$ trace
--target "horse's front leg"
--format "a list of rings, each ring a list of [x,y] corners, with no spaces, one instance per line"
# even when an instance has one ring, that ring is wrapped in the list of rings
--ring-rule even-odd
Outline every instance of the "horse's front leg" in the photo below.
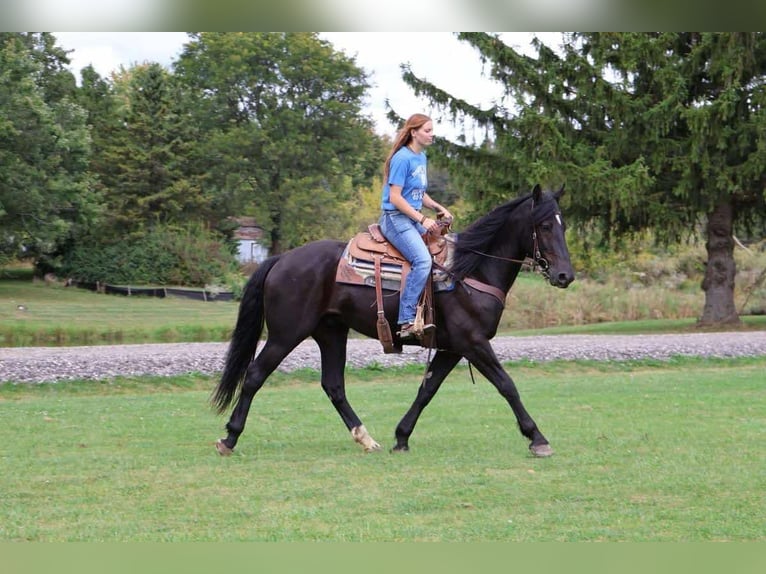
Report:
[[[461,359],[460,355],[444,351],[437,351],[423,379],[414,402],[397,426],[395,432],[396,444],[391,450],[395,452],[409,451],[408,441],[420,415],[436,393],[444,380]]]
[[[529,448],[533,455],[540,457],[547,457],[552,455],[553,451],[548,441],[538,428],[536,424],[523,405],[518,391],[513,381],[500,364],[489,342],[487,341],[472,346],[466,357],[497,389],[500,394],[506,399],[513,411],[522,434],[530,440]]]

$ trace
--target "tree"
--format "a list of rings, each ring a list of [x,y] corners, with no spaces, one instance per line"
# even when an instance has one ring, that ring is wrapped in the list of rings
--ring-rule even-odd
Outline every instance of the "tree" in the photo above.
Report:
[[[70,87],[74,88],[74,78],[64,69],[67,61],[64,51],[56,48],[49,34],[1,33],[0,38],[0,229],[0,258],[27,257],[40,263],[55,252],[60,244],[97,219],[100,213],[98,197],[93,191],[87,170],[90,145],[85,112],[71,98]]]
[[[90,235],[73,242],[62,252],[62,271],[80,279],[114,282],[124,281],[153,283],[182,282],[188,285],[200,285],[212,281],[225,281],[229,268],[234,265],[233,244],[222,250],[226,236],[210,227],[211,199],[203,193],[200,183],[204,176],[198,168],[199,131],[187,107],[189,100],[175,76],[157,63],[145,63],[121,69],[107,83],[90,68],[84,68],[79,99],[89,111],[89,123],[95,135],[91,168],[97,176],[108,213],[101,226],[91,229]]]
[[[103,193],[104,189],[102,179],[114,173],[111,163],[106,159],[106,153],[114,134],[123,126],[118,111],[118,104],[111,83],[99,75],[93,67],[89,65],[81,70],[81,82],[76,94],[77,103],[87,112],[87,122],[91,135],[91,151],[89,168],[94,180],[94,186]]]
[[[98,146],[93,165],[98,172],[109,214],[103,233],[116,237],[144,232],[156,225],[204,221],[208,202],[197,186],[195,178],[189,176],[193,163],[192,151],[197,142],[197,132],[184,107],[186,103],[171,73],[156,63],[144,63],[114,74],[112,88],[104,95],[113,99],[113,104],[96,103],[95,97],[106,89],[99,79],[88,74],[84,76],[83,89],[89,92],[82,96],[90,102],[91,118],[99,129]]]
[[[688,236],[702,226],[706,231],[708,259],[704,281],[705,301],[700,324],[739,322],[734,302],[733,230],[765,224],[766,122],[766,33],[578,33],[566,35],[558,52],[535,39],[536,57],[521,55],[492,34],[468,33],[458,35],[477,49],[491,76],[502,83],[514,107],[509,111],[497,105],[488,111],[472,107],[407,72],[404,80],[456,116],[465,115],[494,130],[495,139],[479,150],[455,145],[445,145],[442,154],[483,185],[470,189],[481,202],[493,197],[506,185],[525,186],[537,181],[556,183],[564,180],[572,190],[568,208],[580,222],[597,225],[605,239],[652,227],[664,241]],[[477,179],[478,168],[490,177]]]
[[[367,83],[366,74],[349,58],[312,33],[201,33],[192,35],[175,67],[175,72],[186,85],[189,95],[196,97],[195,112],[196,122],[203,134],[199,168],[206,173],[205,189],[210,192],[220,215],[254,215],[269,235],[271,251],[277,253],[307,241],[340,232],[349,218],[348,207],[355,197],[355,188],[368,184],[383,163],[379,145],[370,120],[361,114]]]

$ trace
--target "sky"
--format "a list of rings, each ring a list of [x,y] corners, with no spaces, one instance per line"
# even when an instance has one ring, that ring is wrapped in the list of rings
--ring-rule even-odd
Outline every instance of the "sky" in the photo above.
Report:
[[[338,49],[355,58],[358,65],[368,72],[370,87],[364,112],[372,118],[379,134],[393,136],[396,129],[386,118],[386,99],[401,117],[417,112],[433,116],[435,134],[455,140],[459,132],[422,98],[417,98],[401,78],[401,64],[409,64],[416,75],[433,83],[441,89],[474,105],[489,107],[503,98],[499,85],[484,77],[478,52],[450,32],[333,32],[319,34]],[[135,63],[155,62],[168,66],[179,56],[188,37],[185,32],[54,32],[59,45],[70,51],[71,69],[78,78],[81,69],[92,63],[98,73],[107,77],[121,66],[128,67]],[[525,32],[502,33],[503,41],[520,51],[528,53],[533,34]],[[467,126],[466,135],[468,143],[481,142],[484,138],[483,131]],[[549,46],[557,46],[561,35],[557,32],[536,33]]]

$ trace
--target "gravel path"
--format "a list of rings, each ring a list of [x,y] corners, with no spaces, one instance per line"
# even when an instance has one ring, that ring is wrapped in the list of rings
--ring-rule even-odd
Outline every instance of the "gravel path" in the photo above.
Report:
[[[167,376],[189,373],[215,374],[221,372],[227,343],[182,343],[105,346],[0,348],[0,382],[46,382],[79,379],[105,380],[118,376],[156,375]],[[538,361],[561,359],[624,360],[647,358],[665,359],[675,356],[733,357],[766,355],[766,331],[742,332],[618,336],[612,335],[574,335],[519,337],[498,337],[493,340],[493,347],[501,361],[524,359]],[[405,347],[404,353],[397,355],[385,355],[378,341],[369,339],[350,339],[348,347],[348,365],[358,367],[374,364],[393,366],[414,363],[424,364],[428,351],[417,347]],[[280,370],[287,371],[303,368],[319,369],[319,352],[316,344],[309,339],[298,346],[282,363]]]

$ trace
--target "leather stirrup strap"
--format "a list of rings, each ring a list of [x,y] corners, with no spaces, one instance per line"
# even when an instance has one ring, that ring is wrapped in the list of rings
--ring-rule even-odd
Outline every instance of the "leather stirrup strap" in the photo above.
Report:
[[[379,255],[375,255],[374,258],[375,283],[377,312],[379,318],[383,316],[384,312],[383,307],[382,290],[381,261],[382,257]]]
[[[422,319],[424,324],[435,324],[433,288],[433,277],[429,274],[422,296],[421,295]],[[428,348],[436,348],[435,331],[431,330],[423,334],[421,341],[421,346]]]
[[[376,304],[377,306],[377,321],[376,325],[379,339],[383,347],[384,353],[394,353],[392,337],[389,324],[385,317],[385,313],[383,303],[381,265],[382,255],[375,254],[374,258],[375,274]]]

